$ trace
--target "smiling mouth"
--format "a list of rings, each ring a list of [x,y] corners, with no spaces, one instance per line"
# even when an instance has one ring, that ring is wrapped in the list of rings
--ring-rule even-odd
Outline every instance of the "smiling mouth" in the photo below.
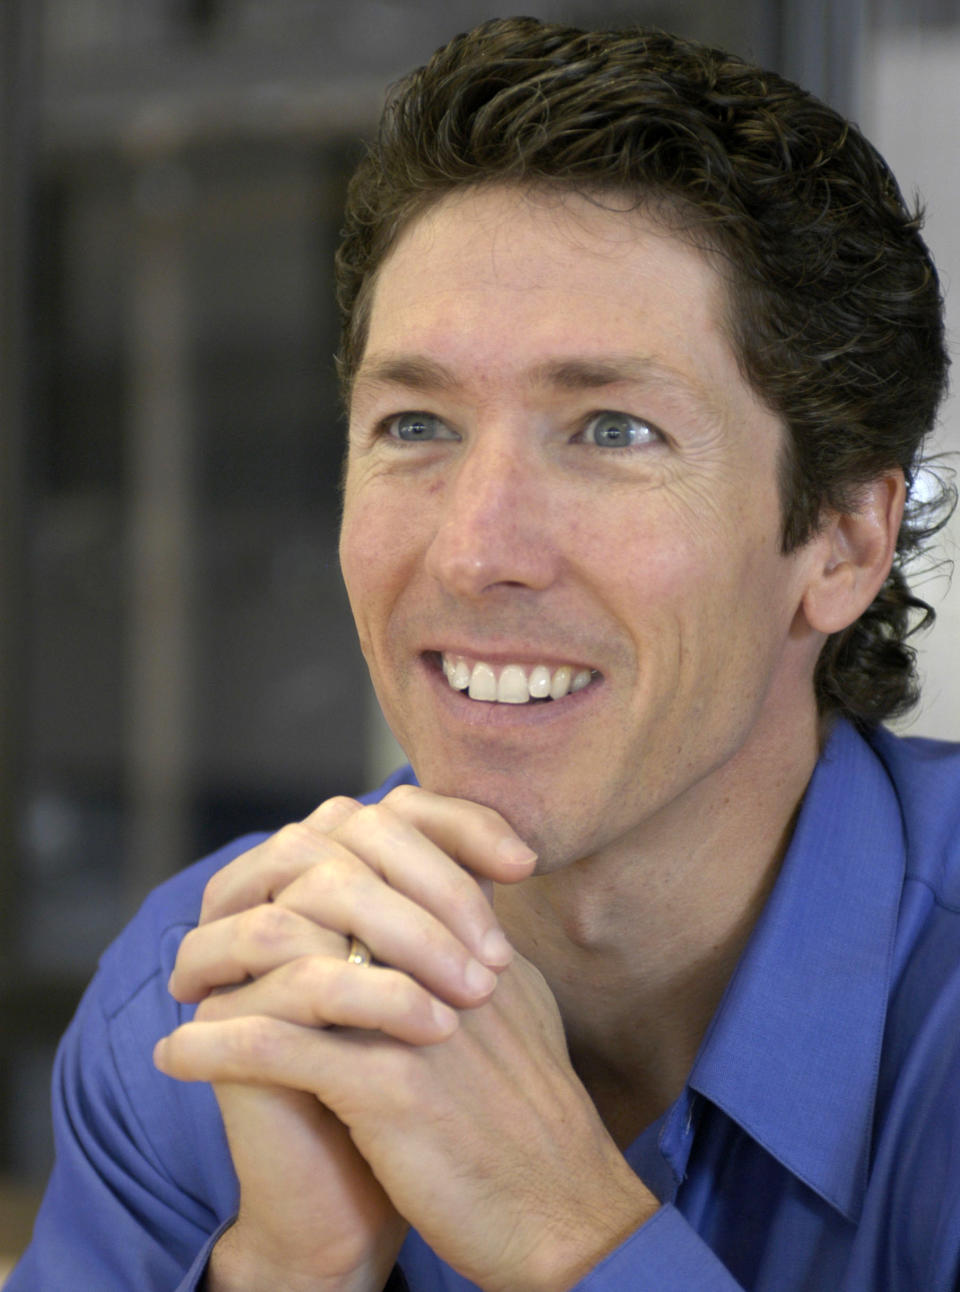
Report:
[[[571,664],[552,665],[511,663],[496,667],[482,660],[471,660],[464,656],[443,652],[440,656],[442,671],[451,689],[467,693],[470,699],[481,702],[520,705],[538,701],[558,700],[589,687],[599,676],[598,671]]]

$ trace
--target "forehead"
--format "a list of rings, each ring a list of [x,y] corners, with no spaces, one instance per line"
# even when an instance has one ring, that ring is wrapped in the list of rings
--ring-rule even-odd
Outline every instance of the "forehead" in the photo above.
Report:
[[[595,198],[571,193],[504,187],[468,189],[447,197],[412,221],[381,266],[373,288],[367,341],[357,384],[388,356],[418,354],[466,372],[495,371],[502,379],[526,370],[541,371],[560,356],[588,360],[618,354],[677,371],[696,384],[735,380],[740,375],[722,323],[727,289],[710,257],[670,230],[665,221],[613,194]]]

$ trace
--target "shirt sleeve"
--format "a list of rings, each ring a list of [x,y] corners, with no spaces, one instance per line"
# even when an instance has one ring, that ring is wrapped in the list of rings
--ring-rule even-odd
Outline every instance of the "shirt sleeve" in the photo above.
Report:
[[[620,1292],[627,1287],[633,1292],[725,1292],[744,1292],[742,1285],[737,1282],[718,1258],[674,1206],[664,1204],[656,1214],[575,1286],[574,1292]]]
[[[187,1292],[200,1286],[211,1246],[236,1212],[237,1185],[216,1101],[209,1085],[177,1083],[156,1070],[151,1060],[154,1042],[177,1026],[187,1013],[166,991],[167,977],[186,923],[172,929],[147,908],[108,951],[58,1049],[53,1075],[52,1104],[56,1158],[30,1245],[10,1277],[4,1292],[60,1292],[65,1286],[108,1292]]]

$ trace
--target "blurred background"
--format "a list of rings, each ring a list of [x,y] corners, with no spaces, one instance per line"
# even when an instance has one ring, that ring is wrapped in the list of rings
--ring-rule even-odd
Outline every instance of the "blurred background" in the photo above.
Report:
[[[53,1049],[101,950],[153,884],[229,837],[303,814],[328,794],[372,785],[394,755],[370,698],[336,569],[337,483],[343,433],[331,361],[336,342],[330,267],[346,174],[378,112],[385,85],[454,33],[498,12],[472,0],[351,0],[0,0],[0,1178],[0,1250],[21,1243],[24,1223],[51,1161],[46,1092]],[[956,131],[960,122],[960,0],[669,0],[563,3],[523,0],[522,12],[587,25],[647,22],[727,47],[798,80],[858,121],[886,154],[908,193],[919,187],[929,205],[928,233],[948,289],[960,273]],[[914,730],[958,734],[960,605],[942,572],[923,583],[943,622],[922,652],[928,696]],[[939,447],[960,446],[958,415],[948,407]]]

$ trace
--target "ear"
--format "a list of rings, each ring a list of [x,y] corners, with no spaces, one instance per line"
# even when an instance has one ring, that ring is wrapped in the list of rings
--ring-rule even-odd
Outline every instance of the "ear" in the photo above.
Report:
[[[858,493],[856,511],[829,514],[811,544],[814,562],[801,607],[811,628],[828,635],[841,630],[856,620],[870,605],[884,582],[891,567],[905,503],[905,483],[902,471],[895,469],[866,484]]]

